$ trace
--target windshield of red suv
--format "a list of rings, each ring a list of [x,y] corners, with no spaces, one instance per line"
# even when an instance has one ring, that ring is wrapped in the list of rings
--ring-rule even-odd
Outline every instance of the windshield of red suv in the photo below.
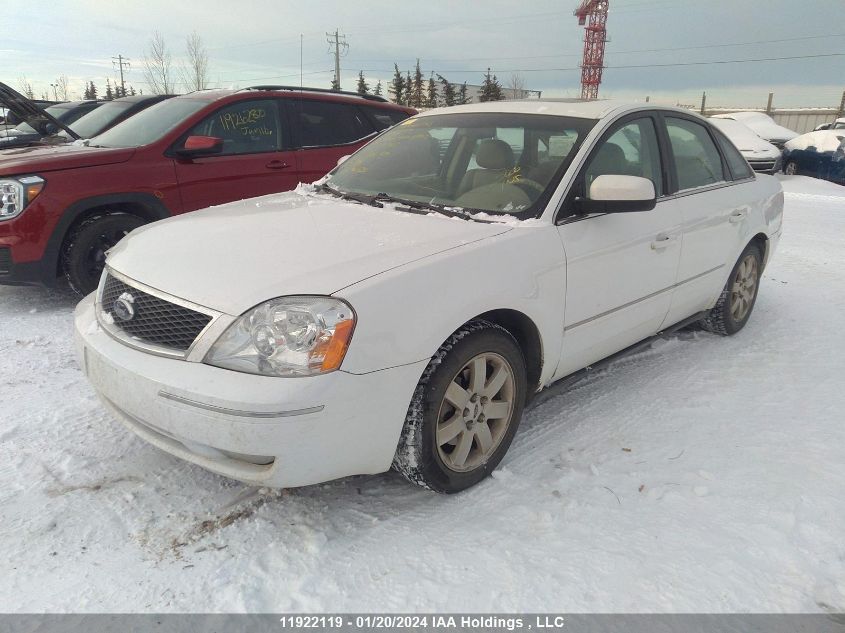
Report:
[[[374,140],[334,170],[326,183],[335,192],[393,198],[434,206],[514,215],[521,218],[534,217],[541,213],[554,187],[574,156],[586,135],[595,124],[595,120],[545,115],[510,113],[464,113],[423,116],[406,120]]]
[[[158,140],[194,113],[207,106],[210,102],[204,99],[174,98],[163,101],[144,110],[90,140],[89,146],[122,148],[143,146]]]

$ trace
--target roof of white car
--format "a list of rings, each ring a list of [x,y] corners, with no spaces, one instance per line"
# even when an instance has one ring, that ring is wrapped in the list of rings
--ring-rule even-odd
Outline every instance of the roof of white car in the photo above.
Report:
[[[670,110],[690,113],[692,111],[676,108],[656,105],[651,103],[633,102],[617,100],[597,100],[585,101],[578,99],[532,99],[528,100],[513,100],[473,103],[459,106],[443,107],[422,112],[417,116],[428,116],[442,114],[480,112],[494,112],[524,114],[541,114],[590,119],[601,119],[613,113],[619,113],[627,110],[650,109]]]

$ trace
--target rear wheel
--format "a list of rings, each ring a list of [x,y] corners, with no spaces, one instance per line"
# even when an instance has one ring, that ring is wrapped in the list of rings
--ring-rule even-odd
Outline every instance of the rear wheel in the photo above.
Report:
[[[438,492],[449,493],[459,492],[479,482],[494,470],[507,451],[520,421],[525,400],[527,384],[525,364],[521,351],[513,337],[500,326],[484,321],[473,321],[454,333],[441,347],[429,363],[415,391],[394,461],[394,468],[412,482]]]
[[[146,222],[142,219],[133,215],[122,213],[99,215],[87,219],[78,226],[67,242],[63,254],[64,272],[72,289],[80,295],[85,295],[96,289],[105,264],[106,252],[115,245],[127,234]]]
[[[784,169],[784,173],[788,175],[798,175],[798,164],[794,161],[790,161],[786,163]]]
[[[733,335],[744,327],[750,316],[757,298],[762,267],[762,256],[760,248],[757,244],[749,244],[743,252],[731,273],[728,281],[717,302],[700,323],[703,328],[711,332],[723,335]]]

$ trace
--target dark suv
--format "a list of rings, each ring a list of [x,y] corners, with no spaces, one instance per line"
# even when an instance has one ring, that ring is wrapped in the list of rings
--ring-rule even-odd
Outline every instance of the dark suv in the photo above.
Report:
[[[38,284],[53,286],[64,275],[76,291],[84,294],[96,289],[107,250],[128,233],[142,224],[221,203],[294,189],[299,182],[312,182],[332,169],[340,158],[355,151],[378,132],[416,113],[375,96],[279,86],[259,86],[240,90],[204,90],[162,101],[82,144],[25,148],[0,152],[0,284]]]

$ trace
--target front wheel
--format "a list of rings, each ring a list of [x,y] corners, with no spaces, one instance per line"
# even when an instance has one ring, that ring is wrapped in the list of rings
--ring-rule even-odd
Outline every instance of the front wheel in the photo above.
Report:
[[[503,327],[484,321],[473,321],[455,332],[440,348],[429,363],[414,393],[394,460],[393,466],[411,482],[441,493],[455,493],[470,487],[483,479],[494,470],[507,451],[520,421],[525,401],[527,384],[525,362],[517,342]]]
[[[64,271],[71,288],[80,295],[86,295],[96,289],[105,264],[106,252],[120,241],[128,233],[146,222],[142,219],[133,215],[122,213],[96,216],[87,219],[78,226],[67,242],[64,251]]]
[[[744,327],[750,316],[756,301],[762,269],[762,256],[760,248],[757,244],[749,244],[743,252],[732,271],[727,283],[715,305],[700,323],[705,330],[722,335],[733,335]]]
[[[784,170],[785,175],[798,175],[798,164],[794,161],[790,161],[785,164]]]

